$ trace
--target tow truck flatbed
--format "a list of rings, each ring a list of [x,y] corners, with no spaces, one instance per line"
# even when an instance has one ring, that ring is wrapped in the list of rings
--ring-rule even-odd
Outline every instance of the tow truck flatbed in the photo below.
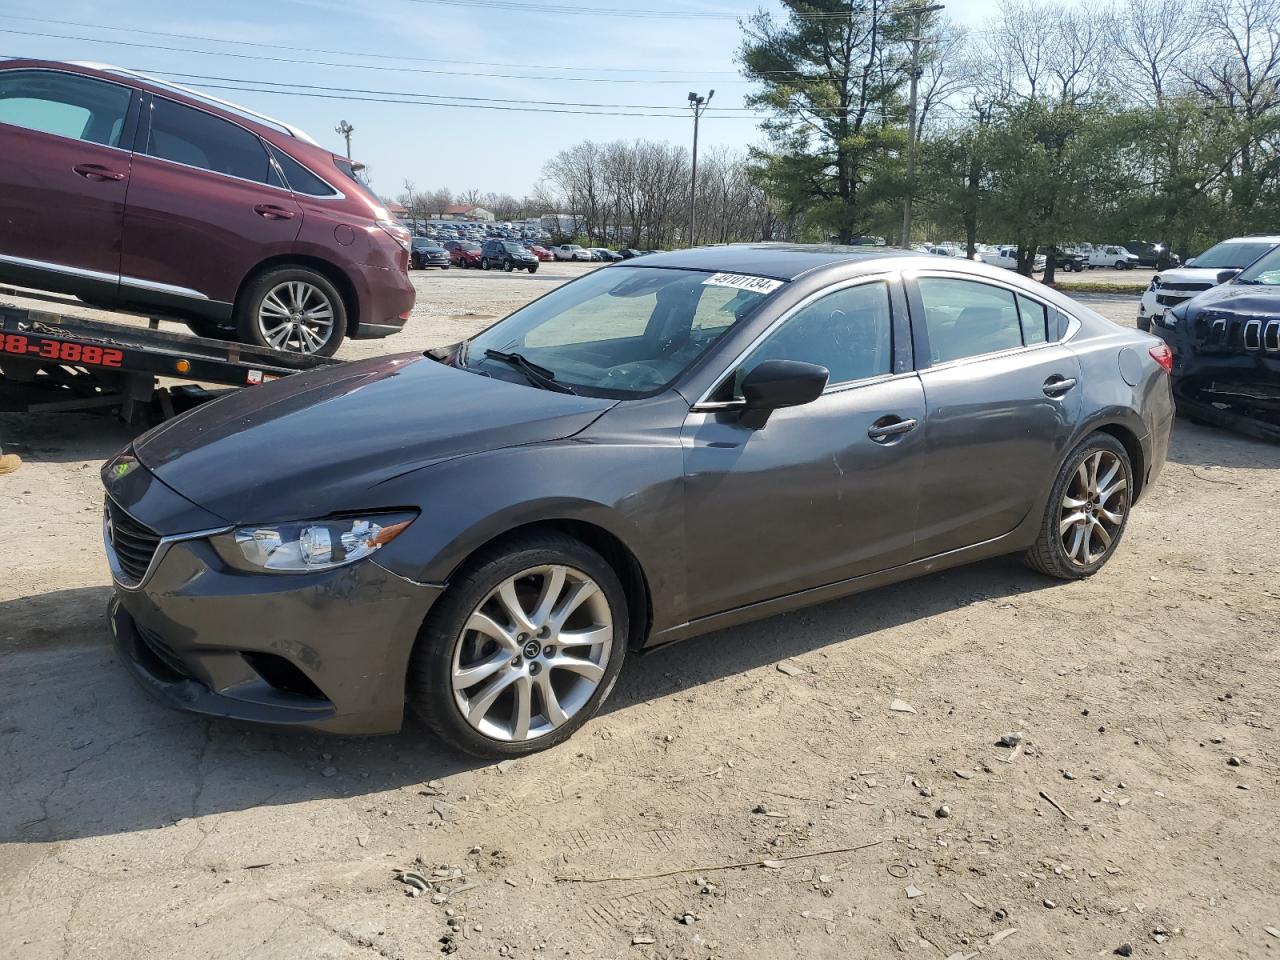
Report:
[[[292,354],[289,366],[281,366],[278,352],[243,344],[197,337],[131,324],[90,319],[63,313],[42,311],[0,302],[0,410],[25,412],[85,410],[118,408],[123,419],[135,422],[146,409],[155,406],[160,416],[172,416],[176,398],[186,405],[214,395],[193,384],[214,384],[229,387],[253,386],[308,369],[342,362],[331,358]],[[191,386],[160,387],[156,380],[161,377],[193,382]],[[30,298],[26,291],[2,291]]]

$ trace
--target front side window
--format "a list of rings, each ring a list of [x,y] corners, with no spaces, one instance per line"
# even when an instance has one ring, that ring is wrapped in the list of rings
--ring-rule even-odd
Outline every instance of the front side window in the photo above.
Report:
[[[486,351],[515,353],[553,373],[556,383],[592,395],[626,398],[654,393],[666,387],[766,298],[768,292],[729,290],[710,272],[674,269],[613,266],[560,287],[518,311],[466,343],[458,359],[460,365],[490,375],[517,380],[521,377],[508,363],[486,355]],[[732,302],[732,315],[727,318],[725,308]]]
[[[888,374],[892,371],[892,319],[887,282],[877,281],[844,288],[822,297],[800,309],[756,347],[740,367],[736,379],[739,384],[743,375],[766,360],[793,360],[821,365],[829,371],[828,386],[837,385]]]
[[[260,183],[269,183],[272,173],[267,153],[258,137],[237,125],[206,112],[155,96],[153,102],[149,135],[144,152],[151,156],[218,173]]]
[[[939,363],[1021,347],[1023,342],[1018,311],[1012,291],[976,281],[934,277],[922,277],[917,281],[923,305],[932,363]]]
[[[114,147],[119,146],[132,94],[129,88],[79,75],[46,71],[0,71],[0,122],[43,133]]]

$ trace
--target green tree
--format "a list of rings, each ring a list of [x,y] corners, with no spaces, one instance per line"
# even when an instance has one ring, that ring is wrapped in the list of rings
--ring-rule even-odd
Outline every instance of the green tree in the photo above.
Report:
[[[884,0],[783,0],[784,18],[762,11],[744,23],[745,38],[738,55],[745,76],[762,87],[747,98],[748,105],[768,108],[772,114],[762,125],[771,147],[753,154],[760,184],[787,213],[803,213],[808,223],[845,243],[890,219],[893,204],[901,195],[900,153],[905,142],[900,91],[904,74],[900,58],[889,52],[902,35],[903,25],[891,17]]]

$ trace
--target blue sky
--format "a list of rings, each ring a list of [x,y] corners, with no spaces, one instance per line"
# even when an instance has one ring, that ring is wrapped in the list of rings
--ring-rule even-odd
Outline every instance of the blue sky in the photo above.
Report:
[[[733,58],[741,37],[736,19],[667,19],[583,14],[584,10],[681,11],[742,16],[777,3],[724,0],[546,0],[513,0],[522,10],[485,9],[462,0],[257,0],[63,0],[55,6],[39,0],[6,0],[0,19],[0,54],[54,59],[102,61],[161,74],[292,122],[335,151],[345,149],[333,126],[342,118],[354,125],[353,155],[369,164],[375,187],[385,195],[396,196],[407,178],[422,190],[446,185],[456,191],[473,188],[523,194],[539,179],[545,160],[576,141],[642,137],[687,142],[692,134],[686,93],[715,88],[714,108],[740,108],[749,87],[736,73]],[[351,95],[319,90],[335,100],[256,91],[212,89],[224,81],[174,75],[462,97],[641,105],[663,109],[674,117],[543,113],[352,101]],[[712,112],[703,119],[700,145],[742,148],[760,138],[753,120]],[[962,24],[976,24],[995,4],[981,0],[950,0],[947,13]],[[330,54],[281,49],[287,46],[342,51]],[[576,11],[537,10],[547,4]],[[531,63],[559,69],[530,69]]]

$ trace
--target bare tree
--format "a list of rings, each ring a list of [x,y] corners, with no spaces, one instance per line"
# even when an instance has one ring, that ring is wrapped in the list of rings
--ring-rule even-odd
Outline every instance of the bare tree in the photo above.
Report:
[[[1123,4],[1107,17],[1107,28],[1112,38],[1117,77],[1128,87],[1138,89],[1139,95],[1156,104],[1162,103],[1171,86],[1179,86],[1180,70],[1185,69],[1198,40],[1198,13],[1187,0],[1123,0]]]

